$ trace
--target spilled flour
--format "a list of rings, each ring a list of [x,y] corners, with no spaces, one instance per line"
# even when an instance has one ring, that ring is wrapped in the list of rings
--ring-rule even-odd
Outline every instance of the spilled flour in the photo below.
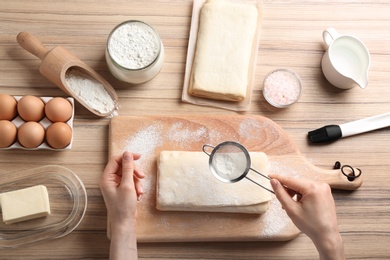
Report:
[[[297,170],[291,167],[291,165],[283,161],[279,161],[274,158],[274,160],[270,161],[270,173],[275,173],[291,177],[296,178],[300,177],[302,175]]]
[[[182,122],[178,122],[171,125],[167,132],[162,123],[158,123],[139,130],[134,136],[129,137],[126,141],[124,146],[124,150],[126,150],[141,154],[142,156],[139,162],[141,162],[150,156],[154,156],[156,148],[161,147],[164,143],[168,142],[174,147],[178,147],[175,149],[184,149],[193,143],[197,143],[201,142],[208,137],[207,128],[203,127],[195,129],[191,129]]]
[[[291,227],[295,228],[287,214],[283,209],[279,201],[273,196],[272,200],[269,203],[269,208],[266,213],[264,213],[261,219],[264,224],[264,229],[260,232],[259,236],[267,238],[268,237],[272,237],[278,234],[284,233],[284,232],[288,231]]]
[[[163,140],[161,136],[162,126],[157,124],[158,125],[152,125],[146,128],[139,131],[133,136],[132,136],[125,142],[124,151],[129,151],[141,154],[142,155],[138,162],[140,165],[145,160],[151,156],[153,156],[155,151],[156,147],[163,145]]]
[[[248,139],[254,142],[259,143],[264,147],[271,145],[274,141],[278,139],[279,133],[269,121],[263,121],[261,122],[254,118],[246,118],[241,121],[239,125],[238,131],[240,138]]]
[[[261,127],[259,122],[257,120],[250,118],[246,118],[248,119],[245,119],[240,123],[238,131],[239,131],[240,136],[249,139],[257,139],[259,136],[261,132],[262,127]]]
[[[195,129],[192,130],[188,128],[189,127],[185,124],[181,122],[177,122],[172,125],[168,132],[167,136],[169,141],[178,143],[181,148],[189,147],[188,146],[188,145],[194,142],[201,142],[206,136],[207,138],[207,129],[206,127],[202,127]]]

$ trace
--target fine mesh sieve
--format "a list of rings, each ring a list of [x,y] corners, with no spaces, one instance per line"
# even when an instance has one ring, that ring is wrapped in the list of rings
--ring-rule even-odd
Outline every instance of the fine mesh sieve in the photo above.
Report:
[[[272,193],[274,193],[272,190],[255,181],[247,176],[249,169],[261,176],[269,180],[269,177],[251,168],[251,159],[249,154],[246,148],[240,144],[236,142],[231,141],[227,141],[219,144],[215,147],[207,144],[203,145],[202,149],[209,157],[209,166],[212,173],[217,179],[224,182],[233,183],[237,182],[245,178],[257,185]],[[212,148],[211,154],[206,151],[207,148]]]

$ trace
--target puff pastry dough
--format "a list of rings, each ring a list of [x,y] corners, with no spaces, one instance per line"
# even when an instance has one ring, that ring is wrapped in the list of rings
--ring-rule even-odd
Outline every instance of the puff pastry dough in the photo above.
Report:
[[[200,20],[193,66],[188,93],[195,96],[228,101],[242,101],[247,95],[249,67],[251,59],[252,47],[256,33],[258,12],[256,6],[237,2],[218,0],[209,0],[201,7]]]
[[[227,183],[217,180],[212,174],[209,169],[208,162],[209,158],[205,153],[201,152],[167,151],[162,151],[158,159],[157,194],[157,209],[167,211],[194,211],[217,212],[250,213],[263,214],[268,208],[268,202],[271,198],[270,193],[246,179],[240,181],[235,183]],[[268,158],[263,152],[251,152],[252,167],[264,174],[268,174]],[[252,172],[250,177],[270,188],[270,184],[268,180]]]

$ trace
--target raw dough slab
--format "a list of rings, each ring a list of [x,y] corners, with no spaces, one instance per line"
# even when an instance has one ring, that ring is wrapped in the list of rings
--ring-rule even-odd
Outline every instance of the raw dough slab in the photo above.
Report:
[[[189,89],[193,66],[198,34],[200,14],[201,9],[206,0],[194,0],[192,13],[190,33],[188,45],[186,64],[182,95],[182,101],[196,105],[217,107],[235,111],[248,111],[250,110],[252,95],[252,91],[254,84],[254,78],[257,61],[258,51],[258,46],[260,42],[260,38],[262,15],[261,1],[243,1],[241,0],[238,2],[252,4],[257,8],[258,16],[255,40],[251,52],[251,59],[248,77],[249,81],[245,100],[237,102],[226,101],[193,96],[189,94]]]
[[[223,0],[208,0],[203,6],[201,10],[199,28],[194,61],[189,91],[191,95],[213,99],[231,101],[241,101],[246,98],[251,57],[253,43],[255,38],[258,14],[257,9],[254,5]]]
[[[228,183],[217,180],[210,171],[208,163],[209,158],[205,153],[201,152],[169,151],[161,151],[158,161],[157,204],[157,209],[167,211],[194,211],[217,212],[246,213],[250,213],[263,214],[268,208],[268,203],[271,199],[271,193],[254,184],[245,178],[239,182],[233,183]],[[252,167],[263,174],[268,175],[268,159],[265,153],[259,152],[250,153],[252,161]],[[265,178],[250,171],[247,176],[267,187],[270,188],[269,181]]]

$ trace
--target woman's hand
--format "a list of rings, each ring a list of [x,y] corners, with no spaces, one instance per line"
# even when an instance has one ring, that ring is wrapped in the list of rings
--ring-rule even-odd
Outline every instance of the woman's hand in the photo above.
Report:
[[[145,177],[144,174],[134,161],[140,158],[140,154],[133,154],[129,152],[124,152],[124,154],[110,159],[105,168],[100,180],[100,186],[108,212],[108,216],[110,220],[111,241],[110,254],[110,259],[137,259],[136,230],[136,218],[137,214],[136,207],[137,201],[143,193],[141,179]]]
[[[141,170],[135,163],[134,161],[140,158],[140,154],[133,154],[129,152],[126,152],[122,155],[111,158],[105,168],[100,181],[100,186],[107,208],[108,213],[111,221],[122,222],[129,220],[131,221],[135,219],[136,209],[136,202],[143,193],[141,179],[145,177],[144,173]]]
[[[325,183],[299,179],[274,174],[270,176],[273,189],[277,198],[288,215],[292,220],[296,226],[310,238],[316,246],[320,254],[320,259],[345,259],[342,239],[338,229],[336,212],[334,200],[329,185]],[[297,201],[293,199],[283,186],[284,185],[302,195],[302,197]]]

